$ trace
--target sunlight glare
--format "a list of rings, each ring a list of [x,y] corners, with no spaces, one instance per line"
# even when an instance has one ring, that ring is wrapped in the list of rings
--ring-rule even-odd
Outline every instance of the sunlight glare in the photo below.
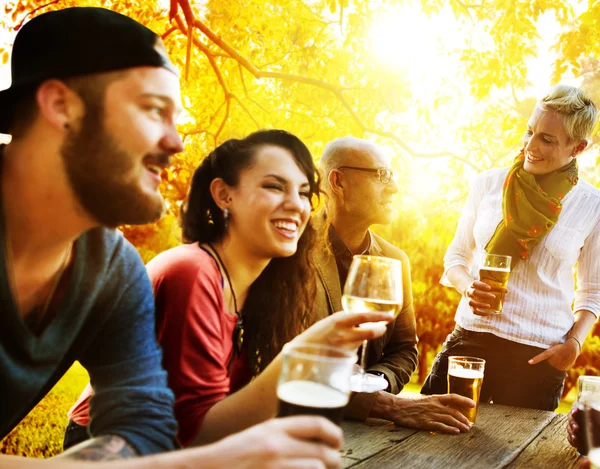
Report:
[[[437,198],[438,191],[440,190],[441,182],[440,176],[433,171],[432,165],[421,165],[421,167],[415,167],[411,174],[411,181],[409,186],[408,195],[417,199],[433,199]]]
[[[391,7],[375,21],[371,28],[367,45],[373,56],[383,67],[397,70],[407,77],[412,87],[423,91],[431,87],[440,86],[443,77],[456,72],[459,60],[452,52],[458,50],[463,42],[463,35],[449,11],[442,10],[439,15],[426,16],[419,7],[408,2],[404,5]]]

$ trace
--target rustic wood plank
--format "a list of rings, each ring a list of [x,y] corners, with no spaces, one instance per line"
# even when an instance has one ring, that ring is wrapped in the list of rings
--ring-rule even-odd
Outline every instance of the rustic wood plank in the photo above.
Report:
[[[418,430],[405,428],[396,426],[390,421],[375,419],[369,419],[365,422],[344,421],[341,426],[344,432],[344,449],[342,454],[344,457],[344,467],[348,467],[372,456],[396,443],[405,439],[418,432]]]
[[[360,460],[354,458],[343,456],[342,459],[343,469],[346,469],[356,465],[357,464],[361,462]]]
[[[504,467],[520,454],[542,431],[556,416],[551,412],[494,405],[481,405],[479,411],[477,424],[469,433],[457,435],[449,435],[420,432],[384,448],[367,460],[361,455],[362,462],[356,465],[354,469],[377,468],[422,468],[483,469]],[[362,435],[364,441],[361,445],[370,447],[376,444],[377,433],[373,432],[370,436]],[[350,445],[357,445],[353,439]],[[356,458],[356,454],[349,455]]]
[[[572,469],[578,467],[578,455],[576,449],[570,446],[567,441],[566,430],[567,414],[561,414],[556,416],[553,420],[538,436],[532,443],[528,445],[525,449],[507,468],[514,469]]]

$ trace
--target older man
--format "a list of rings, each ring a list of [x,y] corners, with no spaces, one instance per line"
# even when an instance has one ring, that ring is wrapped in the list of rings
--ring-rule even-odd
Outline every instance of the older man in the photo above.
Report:
[[[353,256],[358,253],[395,258],[402,262],[404,297],[402,311],[383,337],[369,342],[367,353],[367,371],[381,375],[387,382],[387,389],[374,393],[358,393],[353,396],[346,414],[350,418],[361,420],[371,417],[387,419],[404,426],[451,433],[470,430],[469,422],[458,409],[463,406],[474,406],[473,401],[457,395],[418,396],[414,398],[397,395],[409,380],[418,362],[416,327],[412,295],[409,257],[402,251],[371,231],[370,227],[375,224],[388,224],[393,220],[392,201],[398,188],[386,158],[377,146],[367,141],[351,137],[345,137],[329,142],[319,162],[327,196],[325,210],[316,216],[316,223],[324,229],[328,226],[327,240],[329,249],[319,249],[315,257],[319,278],[316,302],[318,310],[325,315],[341,309],[341,294]]]
[[[341,431],[326,420],[312,417],[273,420],[207,447],[142,458],[131,458],[173,449],[176,445],[172,392],[168,389],[154,330],[154,304],[151,286],[139,254],[114,228],[121,224],[148,223],[159,218],[165,204],[158,190],[161,170],[169,164],[170,156],[184,149],[173,122],[181,109],[179,79],[158,35],[128,17],[100,8],[71,8],[40,15],[29,22],[17,34],[12,54],[12,86],[0,93],[0,133],[13,135],[9,145],[0,147],[0,354],[0,438],[7,434],[47,393],[77,359],[88,371],[97,393],[91,409],[91,440],[58,457],[43,461],[0,455],[1,468],[106,468],[115,469],[197,467],[207,468],[317,467],[340,467]]]

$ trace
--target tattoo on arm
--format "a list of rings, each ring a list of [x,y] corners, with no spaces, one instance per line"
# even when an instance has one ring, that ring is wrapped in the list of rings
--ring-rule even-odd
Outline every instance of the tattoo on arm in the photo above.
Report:
[[[75,460],[102,461],[109,461],[139,456],[137,452],[124,438],[114,435],[106,435],[89,440],[77,445],[56,457]]]

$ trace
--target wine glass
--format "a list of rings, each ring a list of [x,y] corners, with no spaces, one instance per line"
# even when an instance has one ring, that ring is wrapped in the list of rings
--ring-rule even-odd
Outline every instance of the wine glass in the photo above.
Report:
[[[350,266],[342,297],[342,304],[344,311],[348,313],[361,312],[387,312],[396,317],[402,309],[403,298],[402,275],[402,265],[399,260],[384,257],[364,255],[355,255]],[[387,381],[383,377],[365,372],[367,340],[365,340],[362,346],[359,371],[352,377],[351,390],[357,392],[374,392],[387,388]],[[373,327],[373,323],[363,323],[359,327]]]

